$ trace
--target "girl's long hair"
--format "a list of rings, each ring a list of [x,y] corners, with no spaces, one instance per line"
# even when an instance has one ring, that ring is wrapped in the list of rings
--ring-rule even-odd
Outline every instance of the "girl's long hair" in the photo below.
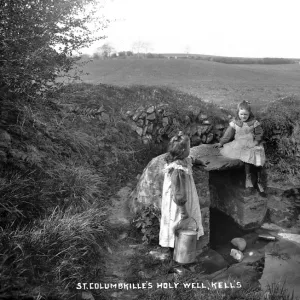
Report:
[[[240,102],[237,106],[236,116],[235,116],[237,120],[240,120],[239,115],[239,111],[242,110],[247,110],[249,113],[249,117],[247,121],[247,122],[253,120],[255,117],[253,113],[252,114],[252,110],[250,104],[250,103],[244,100],[245,101]]]
[[[186,135],[181,131],[171,139],[168,146],[168,152],[165,158],[165,159],[168,164],[176,160],[185,158],[183,156],[183,155],[187,147],[189,141],[189,137]]]

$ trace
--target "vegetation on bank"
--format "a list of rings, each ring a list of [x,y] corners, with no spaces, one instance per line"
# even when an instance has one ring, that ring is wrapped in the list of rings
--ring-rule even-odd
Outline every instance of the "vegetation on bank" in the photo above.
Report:
[[[1,123],[1,132],[5,131],[12,138],[9,147],[0,149],[6,156],[1,156],[0,187],[1,207],[0,211],[1,241],[0,245],[1,261],[1,296],[11,295],[16,299],[21,299],[26,295],[42,295],[49,298],[64,299],[75,293],[75,282],[100,282],[105,272],[104,261],[108,246],[114,237],[107,224],[107,212],[110,197],[129,181],[134,182],[150,159],[166,151],[163,144],[143,145],[136,132],[132,131],[124,117],[126,110],[142,105],[146,106],[159,103],[169,103],[170,107],[183,117],[194,107],[208,110],[208,114],[217,111],[216,107],[204,103],[193,96],[165,88],[153,87],[140,87],[122,88],[113,86],[80,84],[67,86],[54,93],[49,93],[46,100],[33,102],[26,104],[2,100]],[[294,149],[299,145],[299,98],[287,98],[270,104],[270,113],[261,116],[266,130],[268,154],[272,159],[274,169],[282,177],[299,175],[296,163],[297,153]],[[91,112],[102,107],[110,118],[105,120],[96,117]],[[286,129],[279,139],[272,139],[275,126]],[[287,164],[291,168],[284,168]]]
[[[299,185],[300,179],[300,100],[299,96],[294,96],[290,97],[284,97],[277,101],[271,102],[261,114],[260,117],[265,131],[264,135],[267,159],[267,167],[274,180],[274,181],[285,182],[288,186]]]
[[[1,136],[8,138],[1,145],[0,195],[1,199],[0,218],[1,288],[1,297],[10,296],[15,299],[40,295],[50,298],[65,299],[76,292],[75,287],[76,282],[99,282],[105,271],[104,259],[107,252],[107,245],[113,242],[114,236],[107,223],[107,210],[111,196],[129,181],[134,182],[150,159],[165,151],[164,145],[145,145],[141,142],[137,133],[133,131],[124,119],[123,112],[138,105],[147,105],[163,102],[169,103],[173,109],[191,105],[202,105],[197,98],[167,89],[146,87],[121,88],[103,85],[95,86],[83,84],[67,86],[56,92],[48,94],[46,99],[38,99],[26,104],[3,99],[1,114]],[[90,113],[97,108],[105,111],[110,118],[104,120]]]
[[[0,247],[0,299],[67,299],[76,294],[76,282],[99,282],[105,274],[105,260],[109,245],[114,243],[115,236],[107,221],[110,198],[128,181],[134,181],[150,159],[165,151],[164,145],[144,145],[124,118],[124,112],[139,105],[146,105],[164,102],[181,115],[186,114],[189,106],[205,106],[205,110],[218,111],[211,105],[206,105],[195,97],[165,88],[151,87],[120,88],[113,86],[80,84],[67,86],[57,89],[57,78],[60,73],[70,71],[79,59],[72,54],[78,49],[104,37],[94,35],[87,25],[99,11],[97,0],[77,0],[69,1],[57,0],[54,7],[53,1],[45,0],[19,1],[1,1],[0,48]],[[96,32],[107,26],[107,20],[99,19]]]

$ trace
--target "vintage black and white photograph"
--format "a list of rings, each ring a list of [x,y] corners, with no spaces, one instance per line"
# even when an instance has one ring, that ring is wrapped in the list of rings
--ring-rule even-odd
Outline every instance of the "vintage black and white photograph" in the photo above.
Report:
[[[299,23],[300,3],[295,0],[185,0],[0,0],[0,300],[250,300],[300,300],[300,44]]]

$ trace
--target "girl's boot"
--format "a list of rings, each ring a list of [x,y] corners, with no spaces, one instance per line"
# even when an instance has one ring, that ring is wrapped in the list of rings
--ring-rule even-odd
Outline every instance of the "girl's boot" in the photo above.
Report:
[[[262,169],[263,168],[259,167],[257,169],[257,186],[259,190],[259,192],[264,193],[265,189],[264,191],[264,188],[262,184]]]
[[[251,179],[250,164],[246,163],[245,164],[245,170],[246,176],[245,187],[248,188],[253,188],[253,184]]]

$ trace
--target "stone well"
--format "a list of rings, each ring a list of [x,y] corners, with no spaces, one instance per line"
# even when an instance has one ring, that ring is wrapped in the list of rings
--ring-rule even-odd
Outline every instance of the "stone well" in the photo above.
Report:
[[[204,231],[204,235],[199,239],[197,247],[200,252],[209,245],[210,235],[210,207],[216,208],[232,218],[242,229],[252,229],[260,227],[264,220],[267,210],[267,199],[254,190],[250,194],[245,188],[245,177],[243,163],[238,160],[228,159],[220,155],[218,149],[214,149],[212,145],[202,144],[191,148],[191,156],[201,159],[207,166],[193,166],[194,178],[196,184],[201,208]],[[165,154],[163,154],[150,161],[140,178],[136,187],[130,196],[129,205],[131,212],[135,213],[142,208],[152,204],[159,208],[161,207],[161,195],[164,175],[162,171],[163,167]]]

